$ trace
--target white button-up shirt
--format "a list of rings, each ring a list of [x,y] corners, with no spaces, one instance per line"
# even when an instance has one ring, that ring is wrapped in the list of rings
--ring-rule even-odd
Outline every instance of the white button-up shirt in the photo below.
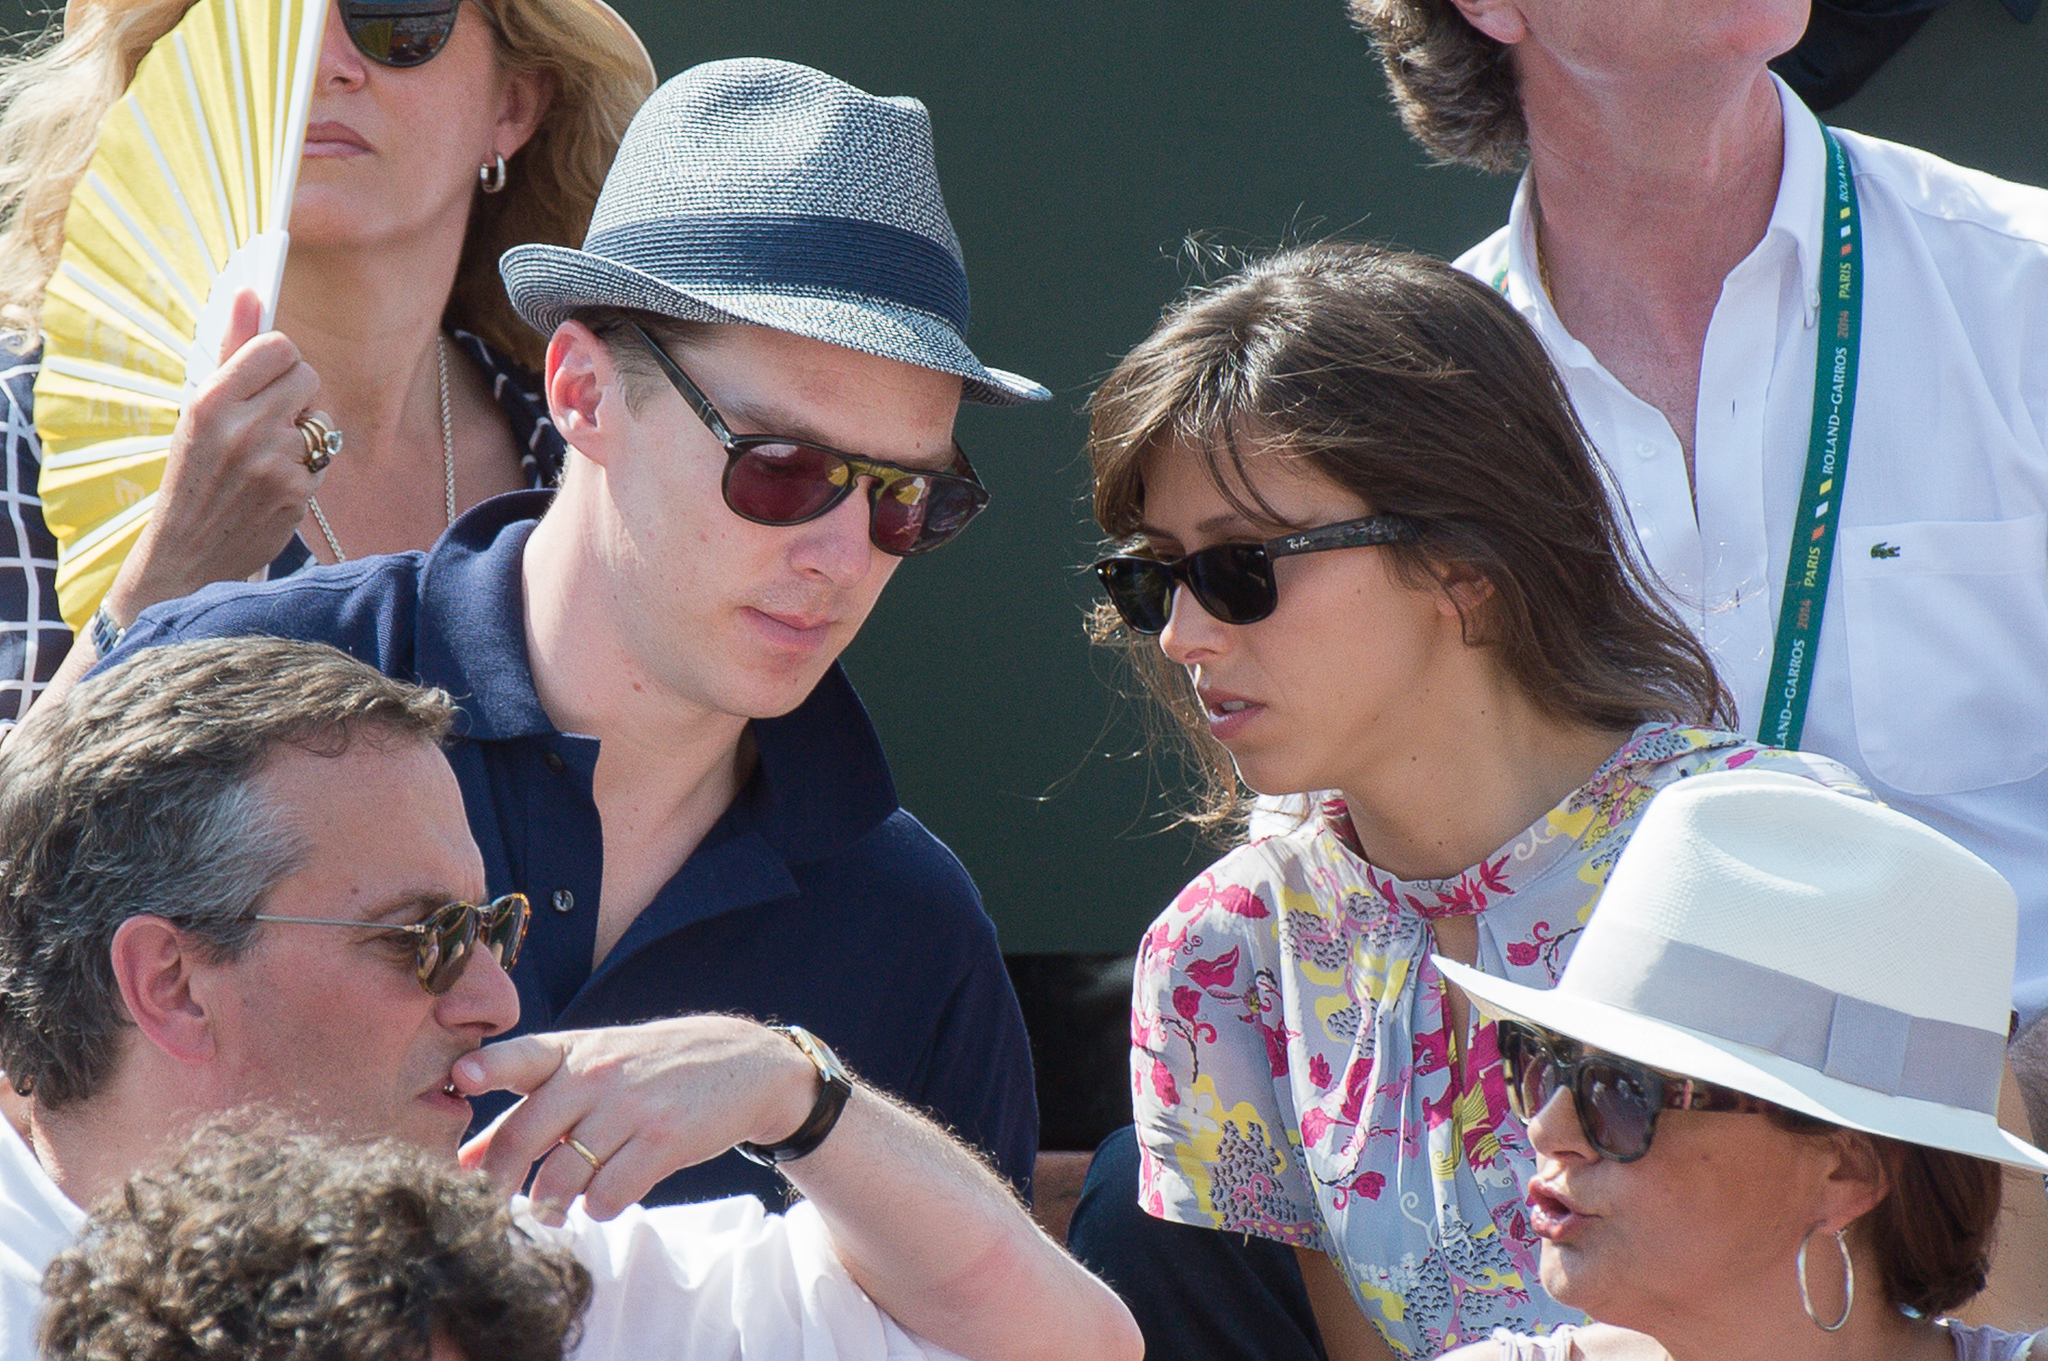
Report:
[[[686,1358],[703,1361],[959,1361],[954,1355],[909,1334],[877,1307],[844,1270],[815,1209],[804,1202],[785,1215],[768,1215],[752,1197],[629,1211],[610,1221],[594,1221],[577,1201],[559,1230],[538,1225],[515,1198],[514,1218],[532,1237],[570,1249],[592,1274],[593,1296],[574,1361],[632,1361],[636,1358]],[[50,1262],[75,1240],[87,1217],[50,1179],[31,1150],[6,1122],[0,1119],[0,1361],[37,1361],[36,1335],[42,1311],[41,1280]]]
[[[2022,906],[2015,1004],[2029,1021],[2048,1007],[2048,412],[2048,191],[2011,184],[1893,143],[1840,131],[1857,187],[1866,261],[1857,400],[1833,567],[1801,745],[1854,767],[1885,802],[1941,830],[1985,858],[2013,883]],[[1498,287],[1542,337],[1634,523],[1646,556],[1716,660],[1752,736],[1761,717],[1814,406],[1825,146],[1815,116],[1780,82],[1785,128],[1784,167],[1775,210],[1762,241],[1726,278],[1703,347],[1696,424],[1697,513],[1678,440],[1662,413],[1627,390],[1559,321],[1538,278],[1528,180],[1516,195],[1508,224],[1456,263]]]

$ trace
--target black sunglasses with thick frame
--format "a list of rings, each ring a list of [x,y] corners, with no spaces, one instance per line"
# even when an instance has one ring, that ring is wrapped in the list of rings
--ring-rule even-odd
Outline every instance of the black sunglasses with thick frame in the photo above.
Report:
[[[1279,603],[1272,561],[1287,556],[1410,541],[1420,536],[1415,522],[1396,515],[1375,515],[1287,534],[1262,542],[1217,544],[1172,560],[1129,554],[1112,555],[1094,564],[1094,569],[1115,608],[1134,633],[1159,635],[1169,622],[1176,583],[1186,583],[1198,603],[1215,618],[1233,625],[1251,624],[1271,615]]]
[[[1763,1113],[1778,1109],[1775,1104],[1755,1096],[1699,1080],[1668,1075],[1641,1064],[1600,1051],[1591,1051],[1575,1040],[1524,1023],[1504,1020],[1496,1026],[1509,1107],[1525,1125],[1561,1090],[1569,1090],[1582,1132],[1600,1156],[1623,1164],[1639,1160],[1649,1152],[1658,1115],[1664,1110]]]
[[[255,913],[249,919],[265,923],[337,926],[369,931],[407,933],[416,938],[416,974],[421,987],[436,997],[451,989],[465,970],[479,942],[507,972],[515,965],[532,914],[529,902],[522,893],[508,893],[481,905],[457,900],[437,908],[419,923],[395,924],[346,919],[314,918]]]
[[[875,547],[896,557],[928,553],[956,536],[988,504],[989,498],[957,440],[953,443],[954,463],[949,471],[914,468],[843,452],[810,441],[768,434],[736,436],[706,395],[640,325],[629,322],[630,329],[653,356],[671,383],[722,447],[728,457],[720,488],[729,510],[752,523],[784,527],[803,524],[827,514],[853,492],[862,476],[871,477],[869,537]]]
[[[438,54],[452,33],[461,0],[337,0],[341,20],[354,45],[365,57],[381,65],[401,69],[420,66]],[[477,3],[478,10],[495,28],[495,22],[485,5]]]

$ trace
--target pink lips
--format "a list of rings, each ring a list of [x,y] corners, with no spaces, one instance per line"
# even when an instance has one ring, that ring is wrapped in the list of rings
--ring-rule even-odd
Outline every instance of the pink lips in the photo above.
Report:
[[[345,157],[365,154],[372,150],[367,140],[347,124],[336,121],[323,121],[308,125],[303,155],[310,157]]]
[[[1227,743],[1242,732],[1264,709],[1263,705],[1239,695],[1224,691],[1204,688],[1198,692],[1212,733],[1219,741]]]
[[[1563,1196],[1540,1181],[1530,1183],[1526,1198],[1530,1211],[1530,1229],[1547,1242],[1558,1243],[1566,1240],[1588,1221],[1589,1217]]]
[[[742,612],[753,621],[757,630],[770,642],[784,647],[803,648],[823,645],[831,636],[833,619],[827,615],[775,612],[749,607]]]

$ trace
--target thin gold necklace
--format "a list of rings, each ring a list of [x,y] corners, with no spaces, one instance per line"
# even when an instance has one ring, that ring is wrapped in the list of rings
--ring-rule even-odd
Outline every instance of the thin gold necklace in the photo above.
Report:
[[[456,518],[455,468],[449,376],[445,340],[437,331],[436,340],[440,419],[444,460],[446,521],[451,526]],[[309,497],[309,508],[337,564],[348,559],[315,497]]]

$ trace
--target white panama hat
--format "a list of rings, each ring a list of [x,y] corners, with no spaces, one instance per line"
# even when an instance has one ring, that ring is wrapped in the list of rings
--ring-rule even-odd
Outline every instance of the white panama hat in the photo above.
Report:
[[[2048,1169],[2048,1154],[1999,1128],[1996,1113],[2005,1056],[2017,931],[2015,892],[1990,866],[1943,835],[1889,808],[1786,774],[1731,770],[1689,778],[1660,793],[1645,813],[1555,989],[1530,989],[1438,957],[1443,972],[1491,1016],[1521,1020],[1653,1068],[1739,1090],[1823,1120],[1889,1138],[2038,1170]]]

